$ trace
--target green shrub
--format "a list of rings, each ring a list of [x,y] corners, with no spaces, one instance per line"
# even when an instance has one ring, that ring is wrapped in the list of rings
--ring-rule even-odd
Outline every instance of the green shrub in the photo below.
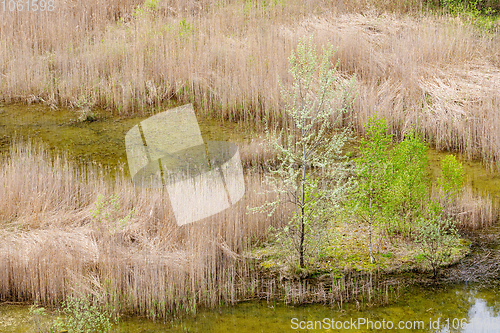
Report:
[[[462,163],[456,160],[456,157],[453,155],[447,155],[441,162],[442,176],[438,179],[438,183],[442,189],[445,194],[447,201],[458,194],[463,184],[464,180],[464,171]]]
[[[457,14],[470,13],[477,15],[484,14],[492,14],[498,12],[500,9],[500,0],[441,0],[441,6],[453,14]]]
[[[457,242],[458,238],[457,232],[455,228],[455,221],[436,214],[431,214],[427,217],[421,217],[418,221],[418,228],[417,241],[420,245],[423,259],[431,266],[433,272],[433,276],[437,277],[441,265],[449,261],[454,247]]]
[[[113,234],[123,230],[128,224],[135,214],[135,209],[130,210],[126,214],[122,212],[118,195],[114,194],[107,197],[99,194],[95,203],[95,209],[91,213],[91,221],[98,230],[108,232]]]
[[[422,215],[422,208],[424,204],[429,198],[429,182],[427,170],[428,166],[427,152],[428,148],[422,138],[418,136],[412,131],[402,142],[396,145],[391,151],[389,157],[389,169],[387,173],[387,182],[389,185],[385,193],[385,198],[384,215],[388,224],[388,231],[410,238],[412,237],[412,223]]]
[[[59,319],[53,326],[57,331],[65,330],[69,333],[106,333],[110,331],[112,325],[109,314],[101,309],[98,305],[91,303],[87,298],[76,298],[71,296],[66,299],[63,305],[62,311],[65,315],[64,319]]]

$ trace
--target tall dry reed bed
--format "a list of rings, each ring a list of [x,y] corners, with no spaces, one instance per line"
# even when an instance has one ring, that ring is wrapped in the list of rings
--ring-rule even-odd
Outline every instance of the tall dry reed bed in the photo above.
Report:
[[[358,81],[358,99],[347,124],[357,128],[376,112],[386,117],[395,133],[402,134],[410,127],[416,127],[440,149],[458,149],[473,157],[479,157],[497,166],[500,159],[500,97],[500,44],[498,34],[484,34],[456,19],[426,15],[414,17],[380,13],[376,8],[402,12],[418,9],[422,1],[388,2],[364,0],[347,2],[310,0],[306,1],[171,1],[146,2],[135,0],[102,2],[96,0],[84,2],[56,2],[56,11],[49,13],[10,12],[3,14],[0,29],[0,99],[7,103],[15,101],[42,102],[55,106],[96,107],[108,108],[122,115],[135,114],[169,99],[195,103],[201,112],[227,119],[240,119],[257,124],[263,119],[282,122],[282,106],[278,78],[286,85],[290,83],[286,59],[299,39],[313,35],[318,46],[330,43],[337,47],[340,69],[346,74],[356,74]]]
[[[168,198],[160,191],[135,187],[123,177],[118,177],[114,184],[110,185],[96,167],[78,168],[63,158],[51,158],[39,147],[14,145],[8,157],[1,161],[0,178],[0,299],[25,301],[56,305],[68,295],[87,295],[115,312],[144,314],[153,317],[175,313],[194,312],[198,306],[211,307],[234,302],[251,294],[254,287],[250,278],[250,267],[240,255],[248,243],[263,235],[269,225],[281,223],[263,216],[246,214],[246,205],[261,204],[265,197],[255,195],[262,185],[258,175],[246,177],[247,194],[238,205],[203,221],[180,227],[174,222]]]
[[[34,302],[56,306],[69,295],[88,296],[115,313],[132,313],[146,315],[153,318],[196,312],[198,307],[214,307],[250,298],[277,299],[294,304],[317,302],[335,305],[355,299],[368,303],[389,301],[399,290],[398,285],[370,274],[337,279],[333,276],[325,279],[306,281],[261,275],[254,262],[243,257],[245,249],[263,237],[269,226],[280,226],[286,221],[289,213],[280,210],[274,219],[264,214],[247,214],[246,206],[256,206],[271,198],[257,194],[263,191],[262,175],[258,173],[246,174],[246,195],[237,205],[208,219],[180,227],[174,221],[168,198],[162,191],[135,187],[123,175],[115,178],[113,185],[106,174],[94,165],[77,167],[65,158],[49,156],[43,147],[15,144],[7,155],[0,160],[0,300],[12,300]],[[468,190],[455,202],[447,204],[449,214],[460,218],[463,228],[479,228],[489,225],[497,213],[488,200],[481,201]]]
[[[499,210],[498,203],[493,200],[488,193],[475,193],[470,185],[468,183],[457,197],[451,200],[443,200],[444,196],[442,191],[433,188],[431,196],[444,207],[444,213],[457,221],[457,226],[463,231],[469,231],[480,230],[491,226],[498,222],[499,214]]]
[[[134,187],[130,181],[121,176],[111,185],[107,176],[95,166],[77,167],[64,158],[49,156],[43,148],[30,145],[14,144],[8,154],[0,162],[0,300],[26,301],[56,306],[69,295],[88,297],[115,314],[139,314],[154,318],[193,313],[200,307],[214,307],[247,299],[276,299],[295,304],[319,302],[335,305],[355,299],[366,303],[387,302],[398,289],[394,284],[371,275],[307,282],[265,277],[242,255],[246,247],[263,236],[270,225],[277,226],[282,224],[288,213],[283,210],[275,214],[280,220],[270,218],[264,214],[247,214],[247,206],[260,205],[271,198],[258,194],[263,191],[261,173],[246,174],[246,194],[239,204],[208,219],[180,227],[174,221],[168,198],[161,191]]]

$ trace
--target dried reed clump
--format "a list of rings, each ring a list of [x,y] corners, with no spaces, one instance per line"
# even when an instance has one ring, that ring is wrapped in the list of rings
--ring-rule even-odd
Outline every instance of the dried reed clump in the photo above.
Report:
[[[241,160],[243,167],[248,169],[264,171],[264,165],[273,161],[276,160],[278,153],[270,146],[268,141],[262,138],[254,139],[247,143],[241,143],[239,146],[239,152]]]
[[[445,200],[446,196],[438,189],[433,189],[432,197],[439,202],[444,208],[444,213],[454,218],[458,221],[458,226],[462,229],[476,230],[491,226],[498,221],[499,216],[499,212],[493,200],[487,195],[474,193],[472,188],[469,184],[460,192],[458,196],[450,200]]]
[[[202,113],[258,124],[264,119],[277,123],[283,122],[282,106],[278,78],[288,85],[287,58],[299,39],[313,35],[318,46],[330,43],[338,48],[339,67],[344,74],[356,74],[358,81],[358,99],[347,124],[362,130],[361,124],[376,113],[387,118],[394,133],[400,135],[411,127],[415,127],[440,149],[457,148],[471,156],[478,156],[498,167],[500,159],[499,110],[500,44],[497,34],[480,33],[458,19],[441,16],[422,15],[418,18],[384,13],[379,8],[395,12],[423,10],[421,1],[390,2],[377,0],[339,1],[295,0],[283,2],[245,1],[159,1],[157,5],[137,0],[103,2],[95,0],[83,3],[70,1],[58,2],[54,13],[11,13],[4,15],[0,31],[0,100],[8,103],[19,100],[71,106],[84,99],[87,106],[108,108],[121,115],[131,115],[161,104],[170,99],[194,103]]]
[[[176,226],[166,195],[158,190],[136,188],[123,177],[118,177],[113,185],[109,185],[96,167],[76,167],[63,158],[50,158],[42,148],[15,144],[11,150],[9,156],[1,161],[0,176],[0,285],[0,298],[39,302],[56,305],[69,294],[82,294],[91,295],[116,312],[128,312],[155,317],[184,312],[195,312],[199,305],[210,307],[239,300],[250,291],[249,267],[240,254],[250,241],[262,236],[270,224],[278,225],[281,221],[261,216],[245,214],[247,205],[261,205],[266,198],[255,194],[263,186],[259,175],[246,177],[247,195],[238,204],[208,219],[181,227]],[[102,205],[101,212],[96,213],[99,200],[104,204],[115,192],[118,196],[115,203]]]

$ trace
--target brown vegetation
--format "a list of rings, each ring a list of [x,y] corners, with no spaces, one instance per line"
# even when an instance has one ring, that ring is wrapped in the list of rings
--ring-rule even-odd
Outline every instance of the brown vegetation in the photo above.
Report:
[[[0,102],[42,102],[54,107],[67,106],[84,109],[103,108],[121,116],[143,113],[149,108],[160,107],[169,100],[194,103],[204,115],[259,124],[265,119],[280,125],[283,119],[278,77],[284,85],[290,84],[287,57],[300,39],[312,35],[318,46],[329,43],[339,48],[336,55],[342,73],[357,76],[357,101],[343,124],[358,129],[375,113],[388,120],[391,130],[399,136],[413,126],[440,149],[457,149],[472,157],[480,157],[494,165],[500,165],[500,97],[500,44],[498,36],[480,32],[457,19],[435,16],[409,17],[400,14],[411,8],[416,9],[421,2],[389,2],[374,8],[369,0],[350,1],[179,1],[137,1],[57,1],[54,12],[4,12],[0,26]],[[278,225],[283,221],[270,219],[265,215],[246,215],[247,207],[261,205],[267,198],[255,194],[263,187],[260,173],[246,175],[247,195],[238,205],[204,221],[179,228],[173,220],[167,197],[160,191],[135,188],[122,175],[111,184],[97,166],[77,167],[61,157],[51,158],[40,148],[15,145],[0,166],[0,298],[56,304],[70,294],[90,294],[117,312],[131,312],[155,317],[233,302],[271,287],[251,278],[251,267],[241,257],[248,243],[262,237],[269,225]],[[478,228],[492,222],[493,208],[466,193],[447,209],[471,228]],[[242,158],[246,166],[256,166],[273,155],[252,144],[242,149]],[[96,214],[96,203],[116,194],[119,209],[108,215]],[[299,285],[284,285],[285,296],[300,301],[306,295]],[[332,279],[330,291],[343,296],[341,282]],[[318,301],[326,298],[322,287],[313,292]],[[396,13],[381,13],[377,8],[388,9]],[[469,207],[458,212],[453,205]],[[283,218],[286,212],[274,215]]]
[[[480,193],[475,193],[470,185],[468,185],[454,198],[450,201],[446,202],[442,199],[446,197],[436,189],[433,194],[434,200],[437,200],[444,208],[445,214],[458,221],[457,227],[465,231],[475,230],[479,230],[484,228],[491,227],[494,223],[498,221],[498,205],[488,194]]]
[[[180,227],[176,225],[169,204],[168,196],[160,191],[135,187],[122,174],[111,184],[108,176],[102,173],[96,165],[77,167],[64,158],[49,156],[43,147],[15,144],[0,163],[0,300],[33,302],[55,306],[70,295],[89,297],[116,314],[141,314],[152,318],[196,312],[199,307],[214,307],[252,298],[277,299],[296,304],[312,302],[339,304],[355,299],[364,302],[387,302],[397,290],[392,287],[393,282],[381,280],[372,274],[339,278],[334,276],[312,281],[292,280],[261,275],[245,252],[246,247],[259,241],[270,225],[279,226],[286,220],[287,213],[278,208],[277,220],[264,214],[247,214],[247,206],[260,205],[271,197],[258,194],[264,189],[260,173],[246,174],[246,195],[240,202],[231,208],[205,220]]]
[[[482,33],[459,19],[422,14],[431,1],[317,1],[145,1],[134,0],[101,2],[96,0],[83,3],[68,1],[56,2],[55,12],[9,12],[4,14],[0,28],[0,99],[7,103],[15,101],[44,102],[54,106],[103,107],[121,115],[130,115],[172,99],[194,103],[202,113],[227,119],[239,119],[255,124],[264,119],[280,122],[282,113],[278,76],[286,86],[289,82],[286,59],[300,38],[313,35],[318,46],[330,43],[336,47],[341,70],[347,74],[356,74],[359,83],[357,104],[348,123],[362,131],[360,125],[376,112],[390,121],[390,128],[398,135],[415,125],[439,149],[459,149],[471,157],[480,157],[494,165],[500,161],[500,144],[499,127],[500,43],[497,34]],[[410,10],[418,16],[402,16]]]
[[[269,225],[280,222],[258,214],[246,215],[246,205],[260,205],[267,198],[256,193],[262,187],[259,174],[246,177],[247,195],[235,206],[203,221],[180,227],[176,225],[170,210],[168,197],[160,191],[135,187],[122,176],[111,186],[97,166],[78,168],[63,158],[50,158],[42,149],[28,146],[14,145],[8,158],[1,162],[0,185],[0,299],[57,304],[69,294],[91,295],[115,311],[143,314],[151,317],[196,310],[198,305],[211,307],[226,303],[231,303],[252,292],[256,285],[249,277],[248,266],[241,256],[245,245],[263,235]],[[116,208],[108,199],[118,192]],[[96,213],[98,201],[103,204],[100,212]],[[127,220],[126,215],[133,210],[134,214]]]

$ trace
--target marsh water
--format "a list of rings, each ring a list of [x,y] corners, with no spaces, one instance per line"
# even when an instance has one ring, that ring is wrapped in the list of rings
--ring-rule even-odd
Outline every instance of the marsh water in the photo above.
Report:
[[[367,332],[377,331],[384,332],[394,331],[407,332],[500,332],[500,297],[498,280],[479,284],[464,282],[436,286],[431,284],[414,286],[404,289],[398,298],[387,305],[367,307],[359,304],[348,304],[340,308],[317,305],[294,307],[281,304],[253,301],[214,310],[201,310],[194,316],[166,323],[150,321],[142,318],[122,318],[114,328],[115,332],[268,332],[292,331]],[[6,153],[14,140],[40,140],[48,149],[67,154],[69,158],[81,162],[93,161],[112,168],[126,166],[124,139],[126,132],[146,117],[124,119],[116,118],[100,118],[91,122],[79,122],[76,111],[63,109],[53,110],[41,105],[0,106],[0,153]],[[477,191],[490,196],[496,203],[500,202],[500,174],[489,171],[480,162],[463,160],[468,180]],[[250,140],[253,134],[244,125],[199,119],[203,139],[233,141]],[[0,332],[33,332],[27,305],[5,303],[0,305]],[[431,150],[429,156],[433,173],[444,154]],[[500,251],[497,244],[493,241],[475,253],[479,257],[487,252]],[[500,237],[499,225],[482,232],[496,239]],[[48,321],[52,317],[49,311]]]

